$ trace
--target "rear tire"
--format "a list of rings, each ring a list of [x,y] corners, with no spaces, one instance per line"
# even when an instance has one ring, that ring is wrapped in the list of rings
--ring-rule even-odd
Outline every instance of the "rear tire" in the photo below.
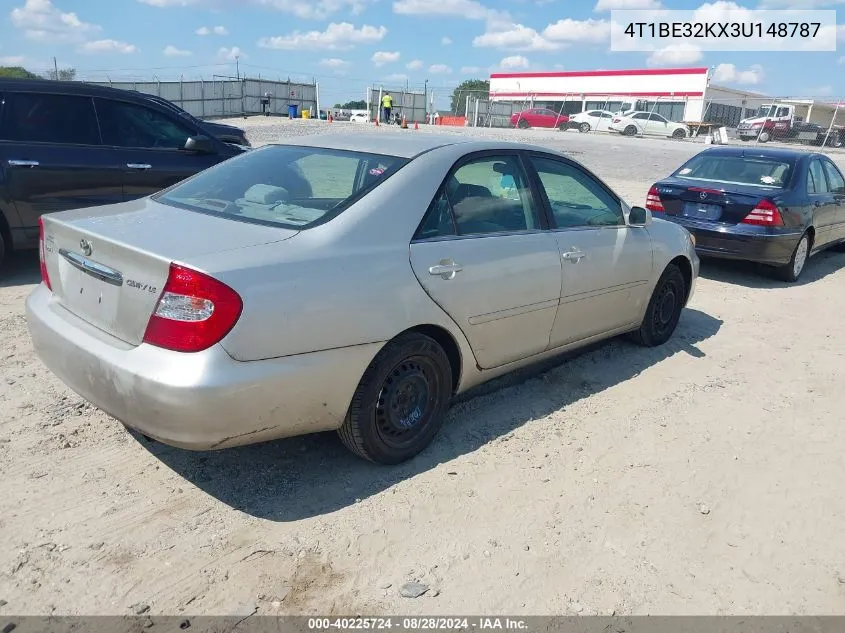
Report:
[[[676,328],[683,308],[686,295],[686,283],[683,275],[677,265],[669,264],[659,279],[648,305],[643,321],[639,329],[632,333],[632,338],[640,344],[649,347],[660,346],[670,339]]]
[[[584,122],[580,124],[579,129],[580,132],[585,133],[589,132],[591,128],[590,124],[586,122]]]
[[[805,232],[802,236],[795,248],[789,263],[785,265],[775,269],[778,278],[789,283],[793,283],[797,281],[805,269],[810,255],[810,251],[812,247],[809,234]]]
[[[518,128],[522,129],[526,129],[530,126],[528,122],[524,120],[520,120],[517,125]]]
[[[449,407],[452,394],[452,369],[446,353],[436,341],[422,334],[408,332],[392,340],[378,353],[365,372],[354,394],[345,420],[338,432],[343,443],[350,451],[369,461],[389,465],[401,463],[415,456],[428,446],[442,425]]]
[[[624,129],[623,134],[627,136],[634,136],[637,134],[637,130],[636,126],[632,125],[629,125]]]
[[[569,127],[569,124],[567,123],[559,123],[558,126],[557,126],[560,131],[567,131]]]

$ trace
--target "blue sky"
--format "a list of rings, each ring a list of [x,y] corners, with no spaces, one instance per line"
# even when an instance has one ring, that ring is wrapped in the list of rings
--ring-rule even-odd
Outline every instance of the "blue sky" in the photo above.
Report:
[[[75,67],[80,78],[190,79],[235,73],[235,56],[242,74],[272,78],[315,77],[320,83],[321,99],[332,102],[363,97],[367,84],[420,87],[427,78],[429,88],[444,96],[462,79],[489,76],[489,72],[615,69],[652,67],[707,66],[714,68],[714,81],[778,96],[845,97],[845,26],[838,27],[838,52],[702,52],[687,49],[654,53],[609,52],[610,9],[696,9],[706,3],[697,0],[379,0],[3,0],[0,18],[0,65],[22,65],[36,72],[52,66],[55,55],[60,68]],[[839,9],[838,22],[845,25],[845,0],[743,0],[737,5],[748,8],[812,8]],[[738,6],[731,2],[717,2],[725,7]]]

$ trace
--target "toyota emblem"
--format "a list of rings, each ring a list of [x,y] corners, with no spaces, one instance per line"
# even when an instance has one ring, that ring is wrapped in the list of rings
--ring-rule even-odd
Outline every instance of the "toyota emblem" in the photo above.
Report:
[[[86,256],[90,256],[92,253],[92,247],[91,243],[84,238],[80,240],[80,246],[82,253]]]
[[[700,195],[700,199],[705,200],[707,196],[707,193],[705,192],[701,192]]]

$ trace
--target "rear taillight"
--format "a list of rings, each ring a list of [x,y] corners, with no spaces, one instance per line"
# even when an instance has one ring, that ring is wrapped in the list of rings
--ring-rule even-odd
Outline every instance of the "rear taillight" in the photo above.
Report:
[[[660,198],[656,187],[652,186],[648,192],[646,202],[646,209],[653,211],[661,212],[665,212],[664,207]]]
[[[39,254],[41,279],[47,288],[51,290],[51,285],[46,263],[46,253],[43,220],[40,216],[38,221],[39,227]]]
[[[763,226],[783,226],[784,224],[782,216],[778,208],[773,202],[763,199],[756,206],[741,222],[747,224]]]
[[[180,352],[198,352],[213,346],[226,336],[240,317],[243,305],[240,296],[225,284],[201,272],[171,263],[169,276],[155,310],[148,324],[143,342],[156,346]]]

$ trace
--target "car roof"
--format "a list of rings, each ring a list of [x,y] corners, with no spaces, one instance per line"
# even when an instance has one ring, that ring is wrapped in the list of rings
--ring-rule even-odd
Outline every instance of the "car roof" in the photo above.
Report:
[[[353,151],[394,156],[410,159],[425,152],[450,145],[462,145],[467,152],[502,149],[516,149],[540,151],[553,154],[559,154],[559,152],[540,146],[504,141],[481,140],[457,134],[417,133],[410,132],[406,134],[389,132],[382,133],[326,133],[292,138],[274,143],[276,145],[291,145]]]
[[[706,149],[702,154],[721,156],[731,156],[765,158],[784,160],[795,161],[807,156],[820,155],[805,150],[786,148],[732,147],[720,147]]]
[[[149,95],[139,92],[92,84],[79,81],[57,81],[42,79],[30,79],[0,78],[0,92],[8,90],[19,91],[53,93],[73,95],[110,97],[121,98],[146,99]]]

